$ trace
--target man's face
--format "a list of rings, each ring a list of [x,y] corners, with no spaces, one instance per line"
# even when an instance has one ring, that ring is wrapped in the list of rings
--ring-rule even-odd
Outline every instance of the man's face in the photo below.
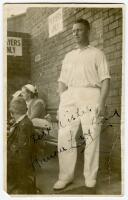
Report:
[[[75,40],[79,45],[79,43],[83,44],[88,41],[89,33],[89,31],[85,25],[81,23],[77,23],[73,25],[73,30],[72,28],[73,32],[73,35],[75,39]]]

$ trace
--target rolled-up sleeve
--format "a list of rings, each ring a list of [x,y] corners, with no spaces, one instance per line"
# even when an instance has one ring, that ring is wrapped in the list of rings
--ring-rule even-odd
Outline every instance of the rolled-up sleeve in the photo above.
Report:
[[[106,79],[110,79],[111,78],[110,73],[110,72],[106,58],[105,54],[101,51],[98,51],[98,53],[96,57],[96,61],[98,72],[98,74],[100,82],[101,82]]]
[[[66,86],[68,83],[68,76],[67,72],[68,74],[67,67],[68,63],[67,60],[67,56],[65,56],[64,60],[62,62],[62,66],[59,79],[58,78],[58,82],[63,82]]]

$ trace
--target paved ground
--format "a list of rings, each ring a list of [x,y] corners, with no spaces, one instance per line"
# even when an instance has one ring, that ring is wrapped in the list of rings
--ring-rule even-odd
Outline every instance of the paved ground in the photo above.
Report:
[[[61,194],[67,195],[71,194],[78,195],[83,195],[92,194],[94,193],[98,195],[120,195],[121,193],[121,182],[118,174],[114,173],[108,174],[108,172],[103,171],[99,171],[98,176],[97,185],[95,189],[95,191],[88,191],[84,186],[84,178],[82,174],[83,168],[83,155],[79,153],[78,159],[76,167],[75,174],[74,182],[66,188],[63,190],[57,191],[57,192],[52,189],[53,186],[57,179],[58,175],[58,162],[57,155],[55,158],[51,158],[48,162],[43,162],[42,166],[36,168],[37,174],[37,186],[41,189],[42,193],[41,191],[42,194],[63,195]],[[50,155],[55,149],[55,147],[54,147],[50,145],[49,147],[48,145],[45,151],[45,156],[48,155]],[[44,157],[42,156],[39,158],[41,159]]]

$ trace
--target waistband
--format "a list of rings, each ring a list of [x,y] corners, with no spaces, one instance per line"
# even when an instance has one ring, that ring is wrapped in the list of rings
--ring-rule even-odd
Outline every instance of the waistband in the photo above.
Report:
[[[68,87],[67,91],[68,90],[81,90],[94,91],[100,91],[102,89],[98,87]]]
[[[67,90],[62,93],[60,102],[62,106],[63,105],[70,105],[75,103],[76,104],[87,105],[94,104],[94,105],[98,103],[99,102],[100,94],[100,88],[84,87],[69,87]]]

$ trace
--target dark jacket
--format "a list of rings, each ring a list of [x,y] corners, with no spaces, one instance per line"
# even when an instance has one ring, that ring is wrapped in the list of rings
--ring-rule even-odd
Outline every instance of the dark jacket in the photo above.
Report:
[[[34,129],[32,123],[28,118],[26,115],[22,120],[14,125],[13,130],[10,134],[8,138],[7,145],[7,176],[8,180],[7,181],[10,186],[17,184],[19,188],[21,184],[22,185],[23,185],[27,184],[27,180],[26,182],[27,177],[33,176],[34,169],[32,164],[32,160],[34,153],[34,144],[32,138],[33,133],[34,135]]]

